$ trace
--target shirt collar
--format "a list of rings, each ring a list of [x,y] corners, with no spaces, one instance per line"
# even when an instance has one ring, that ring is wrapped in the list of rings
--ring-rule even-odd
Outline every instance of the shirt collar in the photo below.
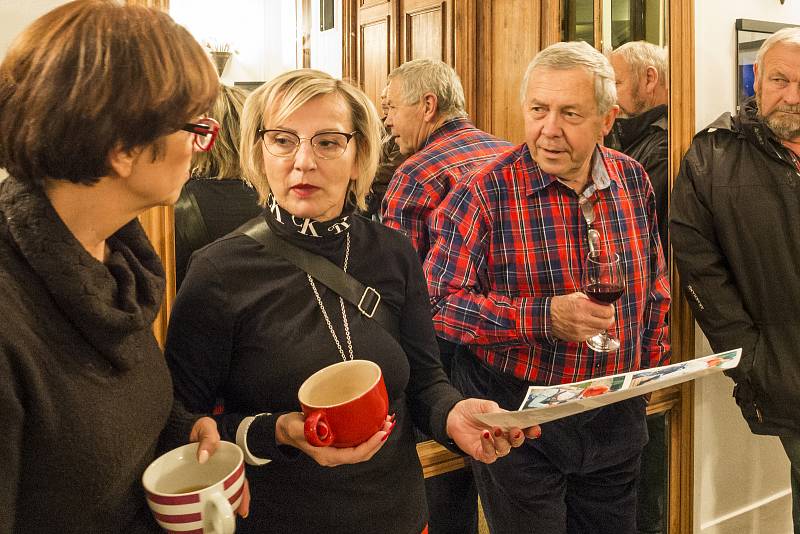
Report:
[[[456,131],[473,127],[473,125],[467,117],[454,117],[447,120],[435,130],[429,134],[424,144],[420,149],[421,150],[441,138],[449,135]]]
[[[590,165],[592,181],[582,195],[588,198],[596,191],[609,188],[613,182],[618,187],[622,186],[622,181],[613,166],[610,166],[602,149],[596,144]],[[522,162],[526,164],[527,175],[526,194],[531,195],[559,181],[555,175],[544,173],[532,157],[527,144],[523,144]]]

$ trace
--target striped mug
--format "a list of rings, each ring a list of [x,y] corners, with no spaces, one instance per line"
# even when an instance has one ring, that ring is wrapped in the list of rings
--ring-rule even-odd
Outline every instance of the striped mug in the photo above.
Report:
[[[169,533],[192,534],[232,534],[235,530],[235,511],[240,504],[245,481],[242,449],[233,443],[222,441],[213,455],[203,465],[197,462],[197,443],[188,444],[166,453],[151,463],[142,476],[142,480],[146,493],[147,502],[158,524]]]

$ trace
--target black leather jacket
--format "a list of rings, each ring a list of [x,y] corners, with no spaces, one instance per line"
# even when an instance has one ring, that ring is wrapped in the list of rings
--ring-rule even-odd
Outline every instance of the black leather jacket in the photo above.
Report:
[[[800,432],[800,267],[800,174],[793,155],[758,117],[755,102],[749,101],[736,118],[727,113],[697,134],[684,160],[672,194],[670,235],[683,289],[699,323],[715,351],[743,347],[741,364],[729,373],[736,383],[734,395],[753,433],[783,435]]]
[[[660,105],[634,117],[617,119],[605,140],[605,144],[633,158],[643,166],[649,177],[655,193],[660,240],[666,256],[668,250],[668,194],[669,190],[668,171],[668,109],[666,105]]]

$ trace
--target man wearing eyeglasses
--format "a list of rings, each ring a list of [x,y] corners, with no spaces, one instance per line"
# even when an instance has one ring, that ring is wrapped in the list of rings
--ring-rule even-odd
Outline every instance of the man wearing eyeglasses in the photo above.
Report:
[[[540,52],[527,67],[521,92],[526,142],[497,157],[457,184],[434,215],[431,230],[433,245],[424,266],[435,311],[434,323],[439,337],[468,347],[469,353],[453,359],[452,380],[465,394],[496,400],[504,409],[517,410],[529,386],[563,384],[666,364],[669,356],[668,327],[669,285],[656,222],[654,191],[641,165],[625,155],[596,145],[608,133],[617,114],[614,72],[606,57],[584,42],[554,44]],[[638,397],[542,425],[542,435],[486,468],[471,464],[490,531],[511,534],[636,534],[636,490],[642,449],[647,440],[644,399]],[[588,299],[584,276],[589,261],[603,255],[620,257],[623,277],[622,296],[612,305]],[[585,342],[605,329],[619,340],[619,350],[593,349]]]
[[[386,97],[387,113],[385,123],[406,160],[394,173],[387,189],[382,206],[383,224],[404,232],[417,251],[420,261],[424,261],[430,247],[428,231],[431,215],[453,186],[470,172],[512,145],[476,128],[467,117],[463,88],[456,72],[444,62],[430,59],[419,59],[405,63],[390,74]],[[471,475],[467,470],[428,479],[426,483],[431,520],[430,534],[477,534],[477,495]],[[455,345],[439,342],[443,366],[448,374]]]

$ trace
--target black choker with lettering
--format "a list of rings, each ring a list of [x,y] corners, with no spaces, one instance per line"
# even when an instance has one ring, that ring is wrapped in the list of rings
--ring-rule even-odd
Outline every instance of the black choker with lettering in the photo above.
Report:
[[[267,212],[272,221],[278,225],[284,230],[290,233],[295,232],[303,236],[314,238],[320,238],[340,236],[349,231],[350,225],[349,219],[351,215],[346,214],[330,220],[322,221],[294,216],[280,206],[278,204],[274,196],[270,194],[267,200]]]

